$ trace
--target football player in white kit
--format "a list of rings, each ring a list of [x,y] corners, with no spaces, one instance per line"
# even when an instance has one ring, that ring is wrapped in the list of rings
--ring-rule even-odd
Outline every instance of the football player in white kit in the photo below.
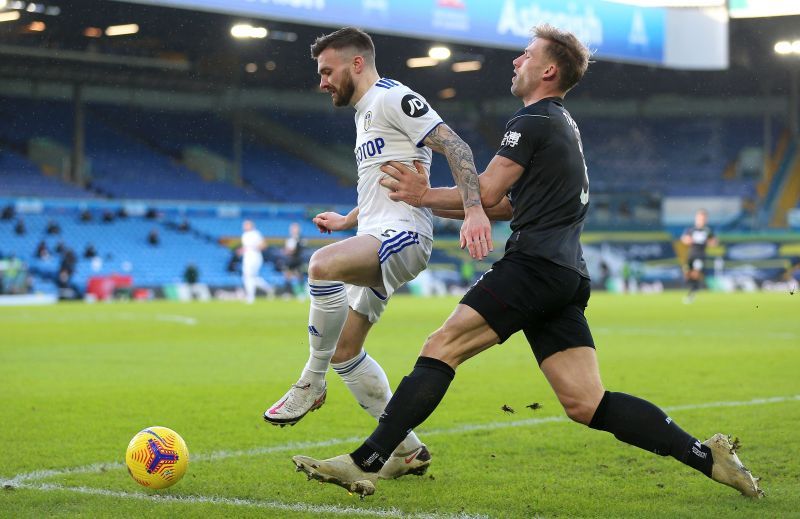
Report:
[[[254,223],[250,220],[245,220],[242,225],[243,232],[241,237],[242,273],[242,278],[247,303],[252,304],[255,300],[256,289],[260,288],[270,296],[274,295],[274,289],[260,274],[260,270],[263,264],[263,259],[264,239],[261,233],[255,228]]]
[[[330,365],[340,375],[363,409],[378,419],[392,395],[386,375],[380,365],[362,349],[371,326],[377,322],[393,292],[426,268],[432,250],[432,215],[430,210],[390,200],[388,196],[389,189],[380,185],[381,165],[391,160],[412,164],[415,160],[429,167],[432,150],[445,154],[464,203],[465,219],[461,231],[461,246],[467,248],[473,258],[483,259],[492,249],[490,223],[481,205],[478,179],[470,147],[449,128],[421,96],[397,81],[380,77],[376,69],[374,45],[369,35],[360,30],[348,27],[318,38],[311,47],[312,57],[317,59],[321,90],[330,93],[334,106],[354,106],[357,135],[355,156],[358,167],[358,205],[346,215],[329,212],[320,213],[312,220],[322,233],[358,228],[357,235],[321,248],[309,259],[308,274],[311,304],[308,326],[310,357],[298,381],[264,413],[265,421],[275,425],[294,425],[308,413],[322,406],[326,397],[325,375]],[[390,479],[409,474],[423,474],[430,463],[430,452],[411,431],[382,469],[380,478]]]

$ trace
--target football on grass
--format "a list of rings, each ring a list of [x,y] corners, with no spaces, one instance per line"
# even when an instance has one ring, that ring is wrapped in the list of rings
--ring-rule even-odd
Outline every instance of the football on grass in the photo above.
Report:
[[[181,436],[171,429],[160,426],[154,426],[145,429],[136,434],[129,443],[126,454],[126,463],[129,473],[136,482],[145,487],[153,489],[162,489],[174,485],[184,476],[188,466],[189,457],[186,445]]]

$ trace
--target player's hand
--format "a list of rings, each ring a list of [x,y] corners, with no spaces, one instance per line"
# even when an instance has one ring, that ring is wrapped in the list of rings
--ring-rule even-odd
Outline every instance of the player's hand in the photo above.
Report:
[[[317,227],[321,233],[325,233],[329,234],[334,231],[338,231],[346,229],[346,217],[340,214],[333,212],[323,212],[314,217],[312,221]]]
[[[388,197],[392,200],[405,202],[414,207],[422,207],[422,199],[430,187],[428,172],[423,164],[418,161],[414,161],[415,170],[400,162],[392,161],[381,166],[381,171],[388,175],[380,180],[380,184],[390,190]]]
[[[493,249],[491,226],[489,220],[484,211],[482,206],[476,205],[465,210],[465,216],[460,233],[460,245],[462,249],[467,248],[471,257],[480,260],[486,257]]]

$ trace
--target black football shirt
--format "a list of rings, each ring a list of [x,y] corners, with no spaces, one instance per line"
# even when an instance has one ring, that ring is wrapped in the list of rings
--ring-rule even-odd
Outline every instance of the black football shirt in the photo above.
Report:
[[[524,172],[508,193],[513,210],[511,224],[512,234],[506,247],[506,252],[515,251],[542,258],[576,271],[583,277],[589,277],[579,240],[588,208],[589,196],[589,183],[578,126],[564,107],[562,98],[549,97],[521,109],[506,123],[506,131],[497,154],[512,160],[524,168]]]
[[[689,254],[690,257],[704,257],[706,252],[706,248],[709,240],[713,238],[714,236],[713,230],[708,226],[700,227],[695,226],[686,230],[685,233],[689,235],[691,239],[691,242]]]

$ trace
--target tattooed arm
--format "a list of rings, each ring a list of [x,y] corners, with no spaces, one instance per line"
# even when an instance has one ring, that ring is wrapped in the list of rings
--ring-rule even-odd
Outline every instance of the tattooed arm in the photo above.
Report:
[[[490,224],[481,204],[480,187],[471,149],[456,133],[445,124],[440,124],[424,139],[423,143],[435,151],[443,154],[447,158],[456,186],[460,193],[464,212],[464,222],[461,229],[461,248],[466,247],[473,258],[481,259],[487,256],[493,249]]]
[[[492,221],[507,221],[512,219],[513,213],[513,208],[510,203],[509,199],[504,197],[498,204],[492,207],[485,207],[485,211],[488,218]],[[459,220],[463,220],[465,216],[464,209],[433,209],[433,214],[443,218]]]
[[[434,151],[443,154],[447,158],[456,186],[460,192],[464,209],[481,205],[479,181],[471,149],[456,133],[445,124],[440,124],[424,139],[423,143]]]

